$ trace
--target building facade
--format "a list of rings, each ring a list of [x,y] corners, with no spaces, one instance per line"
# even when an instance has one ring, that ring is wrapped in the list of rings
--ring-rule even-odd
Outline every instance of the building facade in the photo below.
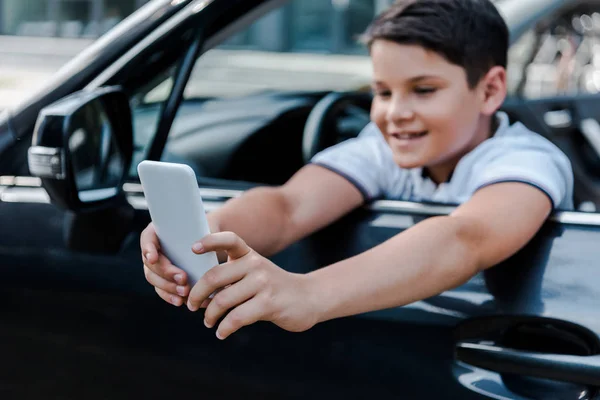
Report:
[[[276,12],[270,14],[247,30],[230,40],[227,46],[282,52],[295,52],[352,53],[364,52],[364,48],[356,43],[356,36],[360,34],[375,15],[390,4],[394,0],[291,0],[288,4]],[[97,38],[149,0],[0,0],[0,35],[76,38]]]
[[[0,0],[0,34],[6,35],[54,37],[83,38],[96,38],[104,33],[121,20],[149,0]]]

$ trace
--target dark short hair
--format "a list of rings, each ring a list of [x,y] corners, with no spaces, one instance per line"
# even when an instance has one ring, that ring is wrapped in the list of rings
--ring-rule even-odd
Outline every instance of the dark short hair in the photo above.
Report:
[[[374,20],[361,37],[361,41],[370,48],[375,40],[382,39],[397,43],[418,45],[442,55],[448,62],[464,68],[470,89],[475,87],[481,79],[494,66],[506,67],[509,36],[507,25],[495,6],[488,0],[399,0]]]

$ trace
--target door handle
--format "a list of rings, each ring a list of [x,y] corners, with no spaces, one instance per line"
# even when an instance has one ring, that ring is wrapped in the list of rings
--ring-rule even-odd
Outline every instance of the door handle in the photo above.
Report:
[[[567,109],[558,109],[560,110],[547,111],[543,117],[545,122],[549,127],[557,129],[562,128],[568,128],[572,126],[573,120],[572,113]]]
[[[580,124],[580,130],[583,135],[594,150],[596,154],[600,156],[600,123],[595,119],[591,118],[587,118],[582,120]]]
[[[456,356],[458,360],[471,365],[495,372],[522,375],[600,387],[600,355],[580,356],[557,354],[549,354],[516,350],[497,346],[463,342],[458,344],[456,348]]]

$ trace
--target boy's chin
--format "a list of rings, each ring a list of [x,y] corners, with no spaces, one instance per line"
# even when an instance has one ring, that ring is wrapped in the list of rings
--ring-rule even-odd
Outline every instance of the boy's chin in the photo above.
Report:
[[[404,154],[394,154],[394,161],[400,168],[405,169],[411,169],[423,167],[425,166],[425,160],[415,157],[411,157]]]

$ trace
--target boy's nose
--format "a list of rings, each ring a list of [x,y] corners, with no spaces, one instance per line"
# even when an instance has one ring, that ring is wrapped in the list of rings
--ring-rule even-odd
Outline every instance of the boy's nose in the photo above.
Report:
[[[386,115],[389,122],[394,122],[410,120],[414,117],[414,112],[411,106],[408,102],[396,100],[389,103],[388,106],[387,115]]]

